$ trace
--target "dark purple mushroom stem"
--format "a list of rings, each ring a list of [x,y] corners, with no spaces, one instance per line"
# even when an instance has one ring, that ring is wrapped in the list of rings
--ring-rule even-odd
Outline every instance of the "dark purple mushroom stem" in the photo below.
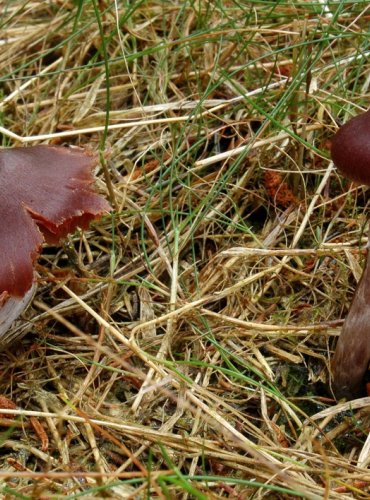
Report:
[[[365,375],[367,371],[370,359],[370,253],[368,248],[365,267],[363,273],[355,291],[349,311],[336,346],[335,354],[332,360],[333,390],[338,399],[345,398],[349,400],[364,395],[364,387],[363,383]]]

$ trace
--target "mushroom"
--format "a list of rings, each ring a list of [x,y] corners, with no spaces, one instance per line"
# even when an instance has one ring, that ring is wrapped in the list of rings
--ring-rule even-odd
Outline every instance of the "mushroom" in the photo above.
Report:
[[[341,332],[332,361],[333,390],[337,398],[353,399],[362,395],[364,391],[363,381],[369,365],[370,357],[370,254],[368,250],[365,267],[359,283],[355,291],[349,311]],[[357,182],[370,185],[370,110],[352,119],[342,126],[332,140],[331,153],[333,161],[341,173],[350,179]]]
[[[110,207],[106,200],[94,192],[92,170],[97,162],[95,156],[79,149],[53,146],[36,146],[32,147],[4,149],[0,150],[0,201],[0,346],[9,341],[5,334],[11,323],[24,309],[32,299],[35,287],[34,282],[34,265],[44,241],[51,244],[55,244],[79,227],[86,230],[92,220],[109,211]]]

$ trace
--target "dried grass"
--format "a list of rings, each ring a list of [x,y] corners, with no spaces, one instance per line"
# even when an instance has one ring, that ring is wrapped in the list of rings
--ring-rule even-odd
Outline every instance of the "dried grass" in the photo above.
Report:
[[[330,392],[329,360],[362,267],[367,189],[349,184],[339,177],[328,158],[328,141],[339,123],[366,108],[369,97],[368,3],[364,2],[140,2],[32,1],[2,2],[0,112],[4,146],[38,142],[76,145],[102,152],[97,188],[111,200],[113,212],[84,233],[77,233],[60,248],[46,247],[38,265],[38,292],[26,318],[15,327],[25,338],[1,354],[1,433],[0,482],[3,498],[313,498],[369,498],[369,398],[337,405]]]

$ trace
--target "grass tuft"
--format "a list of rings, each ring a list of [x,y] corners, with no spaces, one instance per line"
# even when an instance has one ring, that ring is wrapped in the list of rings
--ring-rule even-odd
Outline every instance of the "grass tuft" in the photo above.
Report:
[[[38,264],[38,290],[31,308],[14,329],[26,336],[0,355],[0,489],[4,498],[268,498],[369,498],[368,398],[337,405],[330,391],[329,361],[363,265],[368,188],[351,184],[338,175],[329,158],[330,138],[341,123],[369,107],[369,71],[368,2],[353,1],[330,2],[250,1],[181,2],[143,1],[122,2],[58,0],[54,2],[4,1],[0,15],[0,129],[3,147],[41,143],[74,145],[101,152],[96,188],[111,201],[112,213],[83,233],[78,231],[59,248],[45,247]]]

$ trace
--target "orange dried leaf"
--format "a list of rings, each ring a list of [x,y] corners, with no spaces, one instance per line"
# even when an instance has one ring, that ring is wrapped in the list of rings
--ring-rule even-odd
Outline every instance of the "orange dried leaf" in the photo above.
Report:
[[[265,186],[267,191],[268,195],[274,204],[286,208],[293,203],[298,202],[292,191],[286,182],[283,182],[280,172],[266,171],[264,177]]]
[[[30,421],[33,428],[36,434],[40,440],[41,442],[41,449],[43,452],[47,452],[49,445],[49,439],[47,434],[45,430],[39,420],[35,417],[30,417]]]
[[[6,410],[12,409],[10,410],[16,409],[16,405],[13,401],[6,397],[2,395],[0,395],[0,414],[2,417],[3,418],[12,418],[15,416],[12,414],[5,414],[5,415],[1,413],[1,409],[8,409]]]

